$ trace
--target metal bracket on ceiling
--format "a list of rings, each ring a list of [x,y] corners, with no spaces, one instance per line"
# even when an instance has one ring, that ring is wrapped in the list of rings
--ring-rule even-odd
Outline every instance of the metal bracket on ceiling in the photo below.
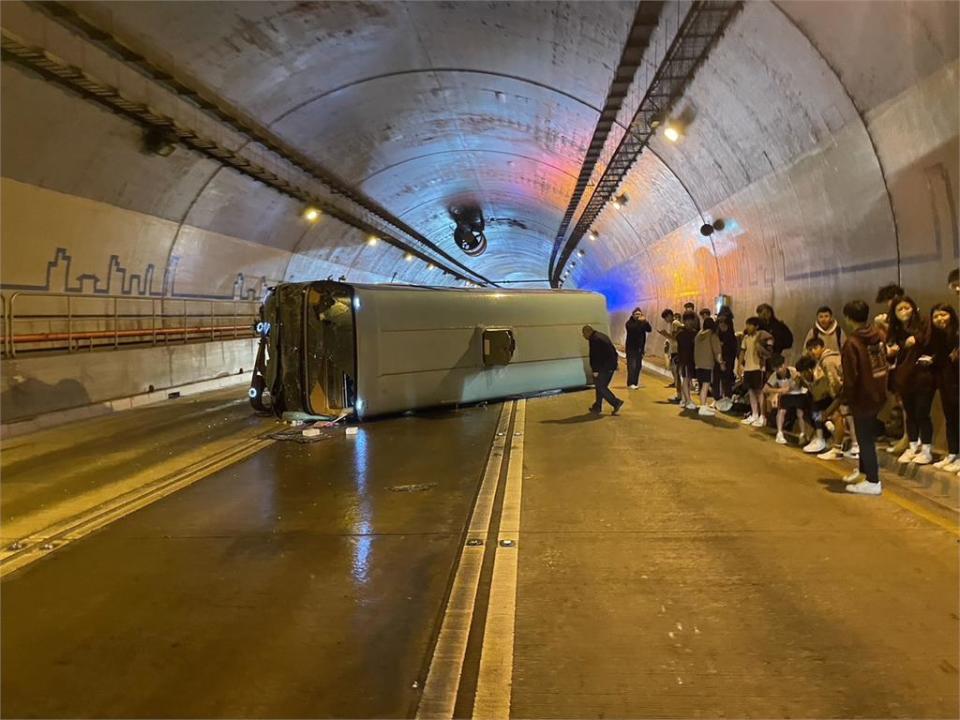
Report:
[[[578,222],[555,262],[550,269],[551,284],[555,287],[559,285],[564,266],[598,215],[614,195],[621,182],[647,144],[661,122],[677,103],[717,41],[722,35],[729,23],[742,8],[742,2],[710,1],[694,2],[688,11],[654,76],[628,128],[596,186]]]

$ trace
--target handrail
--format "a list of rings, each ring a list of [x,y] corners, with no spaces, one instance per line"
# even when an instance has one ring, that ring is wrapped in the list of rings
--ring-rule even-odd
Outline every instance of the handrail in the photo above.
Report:
[[[211,341],[227,337],[240,338],[245,330],[252,336],[259,306],[258,300],[178,297],[148,297],[113,295],[95,295],[17,291],[8,297],[0,293],[0,309],[3,335],[0,350],[4,356],[14,358],[20,351],[17,345],[60,344],[28,350],[64,350],[71,352],[80,350],[80,341],[88,341],[88,350],[108,348],[116,349],[138,343],[156,343],[181,336],[184,343],[206,337]],[[17,302],[63,299],[66,312],[39,312],[35,306],[23,314],[17,315]],[[78,312],[77,305],[83,302],[98,302],[103,304],[103,310],[98,312]],[[66,323],[63,331],[52,329],[51,325]],[[97,323],[96,329],[84,329],[83,323]],[[34,326],[18,334],[19,327],[27,324]],[[122,303],[133,307],[133,311],[121,310]],[[140,337],[132,342],[120,341]],[[120,328],[124,322],[128,327]],[[175,326],[167,327],[173,321]]]

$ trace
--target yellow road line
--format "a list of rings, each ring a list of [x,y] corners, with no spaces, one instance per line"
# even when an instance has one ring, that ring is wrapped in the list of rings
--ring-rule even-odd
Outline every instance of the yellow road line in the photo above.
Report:
[[[0,552],[0,578],[4,578],[16,571],[126,516],[256,453],[275,441],[260,436],[249,438],[160,480],[130,491],[102,504],[36,532],[18,542],[17,547]]]

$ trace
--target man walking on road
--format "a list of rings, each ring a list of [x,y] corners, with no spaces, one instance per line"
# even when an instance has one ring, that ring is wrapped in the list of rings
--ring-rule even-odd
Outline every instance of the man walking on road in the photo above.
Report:
[[[589,356],[590,366],[595,380],[596,402],[588,409],[594,413],[602,413],[602,403],[605,399],[613,408],[612,414],[617,415],[624,403],[611,392],[609,385],[618,366],[618,355],[615,347],[608,336],[594,329],[586,324],[582,329],[583,336],[589,343]]]

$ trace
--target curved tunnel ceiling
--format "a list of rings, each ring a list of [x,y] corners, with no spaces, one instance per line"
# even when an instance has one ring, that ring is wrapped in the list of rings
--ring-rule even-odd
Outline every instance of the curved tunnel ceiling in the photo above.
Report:
[[[746,310],[754,301],[774,299],[790,316],[810,294],[831,302],[894,278],[932,289],[942,284],[941,268],[956,261],[958,4],[878,2],[746,2],[674,107],[686,120],[684,136],[675,145],[656,134],[620,186],[630,202],[620,210],[606,206],[594,224],[598,240],[584,240],[571,258],[566,285],[601,290],[615,313],[641,303],[656,309],[688,297],[702,304],[725,292]],[[570,3],[269,3],[86,2],[61,4],[158,65],[226,101],[486,279],[544,281],[557,232],[605,102],[638,6],[636,2]],[[16,182],[15,193],[34,187],[139,213],[130,228],[157,219],[158,251],[140,239],[126,254],[159,265],[173,257],[196,258],[182,281],[195,288],[229,285],[236,271],[263,276],[267,281],[343,275],[357,281],[454,282],[385,243],[367,245],[367,234],[327,218],[314,226],[303,224],[298,203],[197,155],[179,151],[168,158],[145,158],[135,150],[137,129],[4,64],[4,177]],[[483,208],[489,250],[468,259],[453,243],[450,207],[469,204]],[[629,95],[581,204],[581,209],[637,104]],[[726,218],[727,230],[704,239],[696,229],[713,218]],[[25,8],[15,14],[27,28],[41,13]],[[689,4],[668,2],[662,18],[678,16]],[[27,265],[5,250],[4,264]],[[83,41],[64,30],[64,46]],[[29,261],[38,264],[51,248],[42,248]]]

